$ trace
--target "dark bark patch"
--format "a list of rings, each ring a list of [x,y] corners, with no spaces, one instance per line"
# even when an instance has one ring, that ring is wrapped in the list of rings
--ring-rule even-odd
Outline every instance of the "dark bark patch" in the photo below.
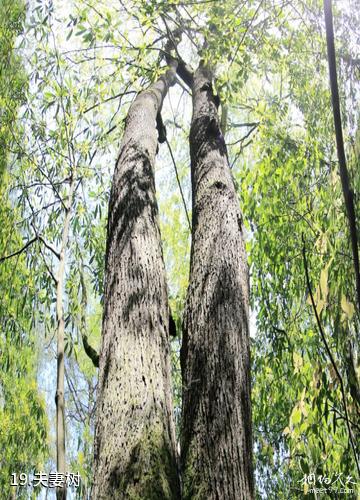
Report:
[[[213,187],[217,188],[215,189],[223,190],[223,191],[227,189],[228,189],[228,187],[224,182],[220,181],[217,181],[213,183]]]

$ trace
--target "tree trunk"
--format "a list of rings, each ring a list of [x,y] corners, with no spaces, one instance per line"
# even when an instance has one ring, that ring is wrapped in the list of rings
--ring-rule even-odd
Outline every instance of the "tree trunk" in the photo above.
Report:
[[[360,309],[360,268],[357,227],[354,198],[354,192],[351,187],[345,152],[342,127],[339,92],[338,88],[336,62],[333,21],[332,8],[332,4],[331,0],[324,0],[324,8],[326,32],[328,61],[334,123],[337,149],[337,153],[339,164],[339,171],[347,216],[353,256],[353,262],[355,274],[355,280],[357,296],[357,305],[359,311]]]
[[[115,170],[109,206],[102,346],[100,355],[95,444],[95,461],[93,499],[179,499],[179,490],[170,379],[170,347],[168,335],[169,315],[167,290],[158,219],[158,211],[155,193],[154,164],[158,141],[156,119],[169,86],[174,82],[176,68],[171,68],[154,84],[139,95],[131,106],[127,118],[118,161]]]
[[[230,500],[253,499],[253,488],[250,385],[250,367],[248,313],[248,270],[244,246],[242,218],[228,161],[225,142],[220,130],[219,119],[211,84],[211,73],[201,64],[194,75],[192,88],[193,102],[193,113],[190,134],[191,168],[193,195],[193,224],[190,273],[190,279],[184,316],[183,344],[181,354],[183,385],[182,464],[184,499]]]

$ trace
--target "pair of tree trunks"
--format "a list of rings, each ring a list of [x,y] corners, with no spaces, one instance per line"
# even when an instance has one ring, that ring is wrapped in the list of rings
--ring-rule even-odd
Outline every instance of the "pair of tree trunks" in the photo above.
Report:
[[[253,495],[248,318],[248,272],[244,247],[241,215],[228,162],[225,143],[220,131],[218,114],[212,89],[210,72],[201,65],[191,78],[191,88],[193,95],[193,115],[190,135],[193,217],[190,281],[184,319],[184,332],[181,358],[183,381],[183,414],[180,471],[176,449],[170,379],[169,311],[165,271],[161,246],[154,178],[154,166],[158,140],[156,120],[168,88],[175,82],[176,70],[182,77],[183,66],[171,60],[169,70],[154,84],[139,94],[129,110],[119,156],[115,170],[109,206],[102,346],[100,357],[95,444],[95,457],[93,499],[125,498],[150,499],[252,499]]]

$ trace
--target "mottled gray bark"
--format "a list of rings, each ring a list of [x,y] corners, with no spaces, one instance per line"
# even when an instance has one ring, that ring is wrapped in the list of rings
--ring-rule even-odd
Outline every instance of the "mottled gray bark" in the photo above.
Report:
[[[158,220],[158,211],[155,193],[154,164],[158,141],[156,118],[168,88],[174,82],[175,70],[174,66],[153,85],[139,95],[131,106],[128,114],[119,156],[114,175],[109,206],[102,346],[100,356],[95,445],[94,485],[92,499],[179,499],[179,484],[177,471],[170,377],[170,348],[168,334],[169,312],[167,291]]]
[[[183,382],[182,463],[183,485],[183,499],[198,499],[237,500],[253,498],[253,488],[250,388],[250,371],[248,309],[248,269],[244,247],[243,223],[228,161],[225,143],[220,128],[216,104],[211,85],[211,75],[201,64],[193,76],[192,88],[193,102],[193,114],[190,134],[191,168],[193,192],[193,222],[190,279],[184,316],[183,345],[181,355]]]

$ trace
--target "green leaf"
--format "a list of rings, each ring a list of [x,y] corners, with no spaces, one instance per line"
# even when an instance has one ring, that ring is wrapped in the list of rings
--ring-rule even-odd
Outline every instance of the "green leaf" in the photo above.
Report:
[[[320,279],[320,287],[324,304],[327,300],[328,292],[328,269],[326,266],[325,268],[321,270]]]
[[[348,301],[345,295],[342,295],[341,300],[341,307],[344,313],[349,320],[351,320],[354,314],[355,310],[354,306],[352,302]]]

